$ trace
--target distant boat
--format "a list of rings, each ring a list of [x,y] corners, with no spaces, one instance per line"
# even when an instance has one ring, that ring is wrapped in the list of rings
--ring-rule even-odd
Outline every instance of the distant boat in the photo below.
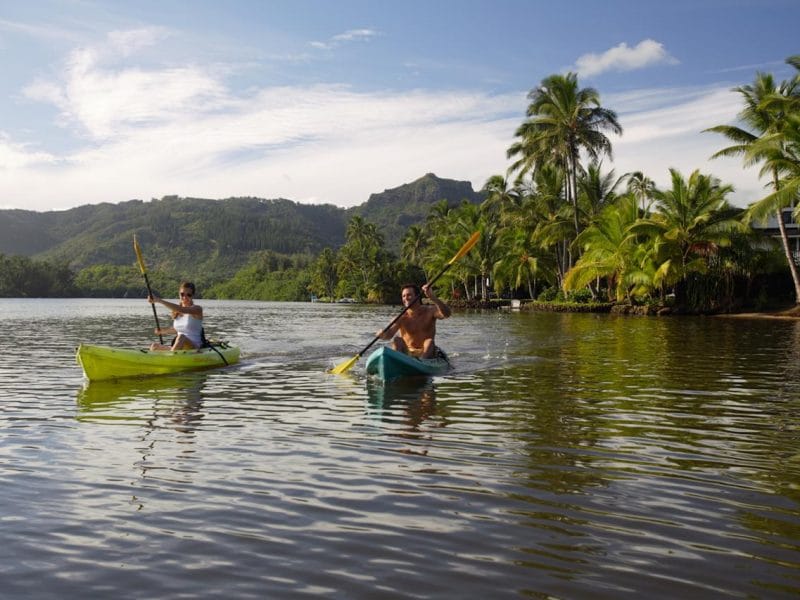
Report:
[[[342,303],[349,304],[356,303],[358,302],[354,299],[349,297],[344,297],[337,300],[338,303]]]

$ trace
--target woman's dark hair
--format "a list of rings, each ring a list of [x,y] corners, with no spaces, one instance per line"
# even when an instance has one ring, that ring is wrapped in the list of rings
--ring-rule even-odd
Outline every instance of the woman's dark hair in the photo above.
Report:
[[[195,284],[191,282],[187,281],[183,281],[185,282],[181,282],[179,289],[190,289],[192,293],[193,294],[197,293],[196,292]]]

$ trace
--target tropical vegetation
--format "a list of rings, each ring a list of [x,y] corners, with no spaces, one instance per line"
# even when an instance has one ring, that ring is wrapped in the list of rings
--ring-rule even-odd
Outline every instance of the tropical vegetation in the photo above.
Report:
[[[67,297],[76,295],[78,291],[76,285],[74,273],[67,264],[44,261],[35,261],[25,256],[7,256],[0,253],[0,297]]]
[[[718,151],[715,156],[743,155],[746,165],[761,164],[761,174],[770,177],[770,186],[775,191],[748,208],[746,220],[757,219],[763,222],[770,216],[775,216],[780,233],[782,244],[794,285],[796,304],[800,304],[800,276],[798,272],[798,255],[791,248],[785,225],[783,209],[791,208],[796,222],[800,205],[797,201],[800,182],[800,151],[798,133],[798,121],[800,117],[800,55],[787,58],[787,63],[793,66],[797,72],[793,77],[776,85],[772,74],[758,73],[753,84],[738,87],[734,90],[742,96],[744,107],[739,114],[739,119],[745,127],[722,125],[709,129],[724,135],[735,144]]]
[[[731,141],[713,156],[742,156],[744,166],[757,165],[769,182],[768,194],[744,210],[730,205],[732,187],[710,173],[670,171],[667,186],[658,187],[652,175],[639,171],[621,174],[605,168],[602,160],[613,157],[610,135],[623,133],[615,111],[603,106],[598,90],[580,87],[576,73],[549,76],[530,92],[526,118],[517,129],[506,154],[511,163],[506,173],[491,176],[478,193],[468,193],[461,181],[444,186],[431,173],[413,184],[374,195],[366,205],[344,214],[326,206],[321,224],[313,212],[288,201],[237,200],[232,207],[219,203],[207,205],[224,235],[193,215],[198,203],[181,204],[180,219],[162,203],[159,221],[142,240],[154,244],[165,236],[173,243],[152,253],[159,268],[153,275],[156,284],[171,287],[192,258],[203,257],[195,266],[207,279],[202,293],[210,297],[285,300],[352,298],[362,302],[397,302],[399,285],[408,281],[420,282],[441,269],[475,230],[482,234],[477,244],[438,281],[439,292],[453,303],[484,303],[498,297],[592,305],[600,311],[618,305],[697,312],[714,312],[800,301],[799,258],[786,229],[786,214],[800,219],[800,56],[786,60],[797,71],[793,77],[778,84],[771,75],[758,73],[753,84],[736,88],[744,103],[737,122],[708,129]],[[19,257],[0,257],[0,295],[122,295],[141,292],[141,282],[130,264],[95,264],[84,254],[84,263],[74,275],[56,253],[21,266]],[[119,251],[130,230],[114,230],[108,217],[105,252]],[[778,243],[753,225],[776,216],[782,239]],[[125,207],[141,223],[138,205]],[[180,243],[186,237],[194,240],[192,248]],[[21,275],[34,272],[35,285]],[[179,224],[193,222],[188,230]]]

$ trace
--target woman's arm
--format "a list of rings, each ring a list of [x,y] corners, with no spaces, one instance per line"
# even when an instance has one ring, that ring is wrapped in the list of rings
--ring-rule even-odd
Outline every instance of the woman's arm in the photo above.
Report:
[[[157,296],[149,296],[148,301],[152,303],[159,303],[172,311],[173,315],[180,314],[189,314],[198,318],[202,319],[203,312],[201,307],[198,305],[193,305],[186,307],[171,302],[163,299]]]

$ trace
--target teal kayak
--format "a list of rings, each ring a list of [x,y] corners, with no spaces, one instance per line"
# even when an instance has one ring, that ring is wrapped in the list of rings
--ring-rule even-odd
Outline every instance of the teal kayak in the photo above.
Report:
[[[418,376],[431,376],[444,373],[449,370],[451,366],[446,356],[440,351],[436,358],[428,359],[420,359],[394,350],[385,346],[378,349],[369,356],[366,365],[366,370],[369,375],[373,375],[384,381],[387,381],[401,377]]]

